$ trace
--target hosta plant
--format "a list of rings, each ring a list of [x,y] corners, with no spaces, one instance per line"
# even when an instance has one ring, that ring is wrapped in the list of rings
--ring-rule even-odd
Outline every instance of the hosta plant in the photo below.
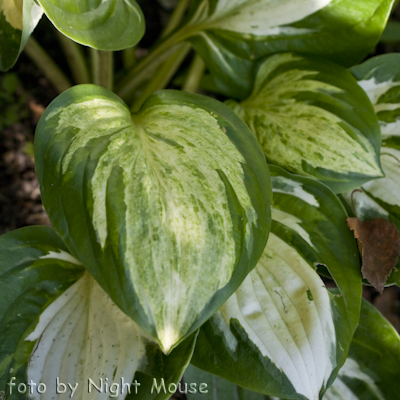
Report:
[[[0,0],[0,69],[12,68],[23,48],[60,93],[41,116],[35,135],[35,163],[43,204],[53,227],[35,226],[21,228],[0,237],[0,392],[5,399],[107,399],[168,399],[178,390],[190,399],[291,399],[295,400],[394,399],[399,391],[400,337],[374,307],[361,300],[362,285],[373,285],[382,292],[384,285],[400,284],[397,266],[400,254],[400,55],[377,56],[360,64],[379,40],[393,6],[392,0],[179,0],[160,38],[145,57],[135,61],[135,47],[146,31],[141,3],[133,0]],[[40,18],[50,19],[70,64],[71,77],[54,63],[31,35]],[[114,74],[114,58],[120,61],[122,49],[122,69]],[[336,289],[326,290],[326,278],[333,279]],[[183,90],[168,89],[171,81]],[[189,69],[180,66],[190,57]]]

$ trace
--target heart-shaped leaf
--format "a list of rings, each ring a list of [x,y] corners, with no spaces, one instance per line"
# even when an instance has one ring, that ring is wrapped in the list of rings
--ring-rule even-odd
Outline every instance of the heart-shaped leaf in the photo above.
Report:
[[[84,264],[115,303],[147,332],[158,340],[166,353],[205,322],[237,288],[247,274],[256,264],[265,246],[270,224],[271,191],[268,169],[262,151],[250,130],[227,106],[213,99],[176,91],[161,91],[150,97],[138,114],[132,116],[124,103],[110,91],[93,85],[75,86],[63,93],[47,108],[38,125],[35,142],[35,160],[44,204],[54,227],[64,240],[72,254]]]
[[[343,67],[321,58],[284,53],[270,57],[261,66],[257,75],[252,95],[240,104],[230,101],[232,107],[247,123],[256,135],[269,162],[279,165],[293,172],[318,178],[339,193],[382,175],[379,163],[380,133],[378,122],[368,98],[348,71]]]
[[[0,308],[0,385],[1,391],[7,389],[6,395],[8,400],[21,399],[16,389],[11,394],[6,384],[14,376],[18,382],[25,382],[26,366],[35,343],[24,340],[34,328],[41,314],[46,307],[83,275],[83,268],[78,261],[71,256],[63,243],[51,227],[33,227],[23,228],[6,234],[0,237],[0,275],[1,285]]]
[[[143,14],[135,0],[110,0],[102,1],[82,0],[78,1],[74,0],[65,0],[61,1],[47,0],[37,0],[43,8],[47,16],[57,29],[76,42],[101,50],[116,51],[136,45],[143,36],[145,29],[145,22]]]
[[[300,0],[197,0],[194,5],[191,17],[186,27],[191,40],[211,71],[221,92],[229,96],[242,99],[250,94],[257,61],[266,56],[278,52],[293,51],[324,56],[347,67],[356,63],[363,59],[377,42],[385,26],[393,1],[389,0],[320,0],[316,1]]]
[[[154,382],[167,388],[172,384],[176,386],[190,360],[194,347],[196,334],[184,342],[167,357],[162,354],[159,346],[138,327],[136,323],[127,316],[118,308],[87,271],[82,278],[68,289],[43,312],[35,329],[24,341],[36,341],[35,347],[30,357],[27,373],[28,381],[45,383],[47,396],[58,399],[64,396],[54,396],[63,391],[72,397],[82,400],[88,398],[88,391],[91,399],[98,400],[113,397],[121,399],[133,397],[136,393],[143,399],[161,400],[170,398],[171,394],[166,390],[157,391],[153,386]],[[32,398],[40,400],[45,398],[39,393],[34,391]],[[56,387],[58,382],[65,385]]]
[[[39,21],[43,13],[42,8],[36,4],[35,0],[2,0],[0,3],[0,71],[5,71],[9,69],[14,65],[25,45],[27,40]]]
[[[397,398],[400,390],[400,383],[398,377],[398,372],[400,368],[400,337],[394,328],[374,307],[363,299],[359,326],[355,333],[350,349],[348,358],[335,381],[325,394],[324,400],[361,400],[366,399],[389,400]]]
[[[385,177],[365,183],[357,190],[344,193],[342,195],[347,205],[361,221],[377,218],[383,218],[395,224],[400,231],[400,54],[388,54],[375,57],[358,66],[354,67],[350,70],[357,80],[359,84],[365,91],[373,104],[380,126],[382,134],[382,144],[380,158]],[[400,270],[393,271],[386,284],[400,283]]]
[[[356,244],[346,226],[346,214],[339,200],[329,188],[315,180],[290,174],[280,168],[270,166],[274,197],[272,229],[264,252],[258,264],[235,293],[207,323],[201,328],[192,361],[195,366],[223,377],[244,387],[264,394],[291,399],[319,399],[320,394],[330,385],[345,360],[350,343],[358,322],[361,298],[361,276]],[[328,268],[342,294],[337,297],[330,295],[313,267],[322,264]]]

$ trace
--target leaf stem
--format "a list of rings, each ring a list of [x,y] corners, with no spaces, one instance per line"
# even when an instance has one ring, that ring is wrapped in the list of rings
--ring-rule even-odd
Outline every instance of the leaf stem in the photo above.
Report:
[[[196,93],[205,70],[205,64],[201,57],[197,53],[193,60],[191,65],[184,85],[182,89],[190,93]]]
[[[79,84],[84,84],[90,82],[90,76],[87,64],[81,46],[67,37],[61,33],[57,31],[57,35],[61,45],[63,49],[72,73],[74,80]]]
[[[122,99],[127,100],[132,97],[132,95],[147,77],[152,77],[159,66],[172,54],[177,50],[173,47],[183,41],[190,35],[190,31],[185,29],[178,31],[167,38],[158,45],[127,74],[116,84],[116,92]]]
[[[135,66],[136,62],[137,62],[135,53],[136,51],[136,46],[132,46],[134,47],[130,47],[123,50],[123,63],[125,70],[128,70]]]
[[[169,20],[164,30],[161,35],[161,38],[167,37],[170,34],[175,30],[181,21],[184,15],[189,3],[189,0],[180,0]]]
[[[47,53],[38,43],[31,35],[25,46],[24,51],[28,56],[37,66],[41,70],[45,76],[58,92],[62,92],[66,90],[72,86],[70,81],[58,66]]]
[[[103,51],[90,48],[91,56],[92,73],[93,83],[104,87],[110,90],[114,89],[113,88],[113,52],[109,51]]]
[[[131,108],[131,112],[137,112],[145,101],[154,91],[162,89],[166,87],[181,64],[186,57],[191,48],[190,43],[184,43],[179,44],[177,49],[162,65],[157,71],[157,75],[149,81],[144,90],[138,98],[139,99],[135,100]]]

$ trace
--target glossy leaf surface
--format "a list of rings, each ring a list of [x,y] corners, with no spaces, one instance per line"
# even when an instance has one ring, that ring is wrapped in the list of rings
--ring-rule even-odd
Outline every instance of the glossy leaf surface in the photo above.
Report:
[[[380,134],[378,122],[368,98],[358,86],[356,81],[346,69],[321,58],[286,53],[272,56],[261,65],[257,75],[252,95],[239,105],[231,100],[230,104],[237,114],[242,117],[256,135],[269,162],[276,164],[296,173],[317,178],[339,193],[382,175],[379,163]]]
[[[24,341],[37,323],[40,315],[50,303],[82,276],[83,268],[77,260],[67,253],[65,246],[52,228],[39,226],[24,228],[6,234],[0,237],[0,274],[1,284],[0,309],[0,387],[2,391],[7,388],[6,384],[14,376],[17,383],[26,382],[26,366],[35,343]],[[21,398],[14,387],[13,393],[6,392],[7,398],[11,400]]]
[[[360,86],[365,90],[373,105],[380,124],[382,134],[381,165],[386,177],[365,183],[355,192],[350,191],[343,194],[343,198],[359,219],[364,220],[376,218],[384,218],[395,224],[400,231],[400,54],[389,54],[381,56],[375,57],[358,66],[352,68],[351,71],[357,79]],[[394,271],[386,284],[400,283],[400,271]]]
[[[221,92],[228,96],[243,99],[250,94],[257,63],[261,58],[274,53],[292,51],[320,55],[346,66],[353,65],[363,59],[377,42],[387,20],[393,0],[319,0],[315,1],[301,0],[197,0],[193,8],[192,17],[188,24],[187,28],[196,49],[201,55],[210,69]]]
[[[358,322],[361,298],[361,276],[356,244],[346,227],[346,214],[339,200],[329,188],[315,180],[290,174],[280,168],[270,166],[274,197],[272,230],[265,250],[258,264],[235,293],[201,329],[192,362],[195,366],[223,377],[251,390],[270,395],[290,399],[318,399],[321,392],[330,385],[340,367],[344,363],[351,339]],[[323,263],[330,271],[341,291],[341,296],[335,297],[328,293],[314,268]]]
[[[128,47],[136,45],[143,36],[145,28],[145,20],[142,12],[135,0],[78,0],[66,0],[62,1],[50,0],[38,0],[50,20],[60,32],[77,42],[98,49],[112,51],[121,50]]]
[[[361,400],[366,399],[389,400],[397,398],[400,390],[400,383],[398,377],[398,373],[400,366],[400,337],[392,325],[380,314],[378,310],[369,303],[363,299],[359,326],[357,329],[350,348],[349,356],[334,383],[324,396],[324,400]]]
[[[34,0],[2,0],[0,3],[0,71],[5,71],[9,69],[14,65],[25,45],[27,40],[39,21],[43,13],[42,8],[36,4]]]
[[[161,91],[150,97],[139,113],[132,116],[126,106],[117,96],[102,88],[91,85],[76,86],[63,93],[48,107],[39,124],[36,135],[35,158],[44,204],[54,226],[76,258],[82,261],[102,287],[126,314],[130,316],[150,335],[157,338],[166,352],[194,331],[216,311],[236,289],[258,260],[264,248],[269,229],[271,196],[269,174],[263,153],[248,127],[225,105],[202,96],[173,91]]]
[[[37,342],[31,355],[27,372],[28,381],[46,383],[46,393],[33,393],[32,399],[62,398],[66,395],[57,397],[57,377],[61,383],[73,383],[74,390],[73,397],[81,400],[90,398],[94,400],[107,399],[110,395],[121,400],[129,397],[148,399],[169,399],[170,393],[158,393],[152,389],[153,378],[160,384],[162,378],[167,386],[178,382],[190,360],[193,351],[195,336],[185,341],[168,357],[163,355],[157,343],[147,335],[127,316],[118,308],[88,273],[68,289],[43,312],[35,329],[25,340]],[[136,379],[135,384],[128,390],[126,383],[130,384]]]

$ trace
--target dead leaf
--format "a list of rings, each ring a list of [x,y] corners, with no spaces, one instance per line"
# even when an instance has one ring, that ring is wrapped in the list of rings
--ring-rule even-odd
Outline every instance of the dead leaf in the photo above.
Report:
[[[45,111],[45,107],[43,105],[35,103],[33,100],[30,100],[28,106],[29,104],[29,107],[32,112],[33,116],[33,120],[36,125],[44,112]]]
[[[361,271],[364,278],[368,280],[375,288],[378,291],[382,294],[386,282],[392,271],[396,266],[399,260],[400,254],[400,239],[399,232],[394,224],[382,218],[377,218],[365,221],[361,221],[357,218],[347,218],[347,223],[350,229],[354,231],[354,235],[358,243],[362,258],[362,267]]]

